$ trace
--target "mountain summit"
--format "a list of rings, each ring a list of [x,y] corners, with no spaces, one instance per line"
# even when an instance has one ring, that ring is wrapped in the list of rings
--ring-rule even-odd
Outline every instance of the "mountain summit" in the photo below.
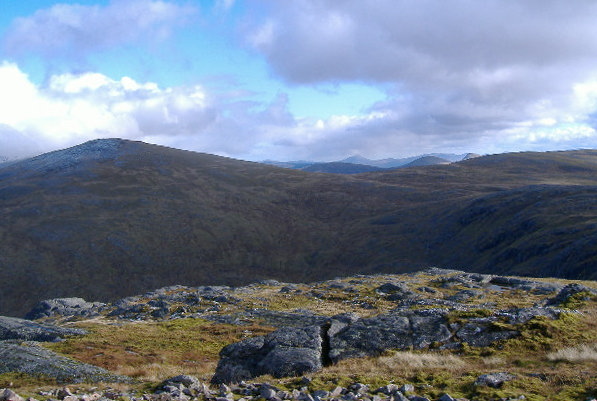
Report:
[[[0,208],[3,218],[0,227],[0,280],[9,283],[0,295],[0,314],[21,315],[43,298],[76,297],[106,301],[167,285],[237,285],[270,278],[292,281],[315,281],[355,273],[411,271],[434,265],[494,273],[596,279],[594,266],[597,258],[597,151],[506,154],[482,157],[451,164],[366,173],[353,176],[311,173],[119,139],[99,140],[0,167]]]

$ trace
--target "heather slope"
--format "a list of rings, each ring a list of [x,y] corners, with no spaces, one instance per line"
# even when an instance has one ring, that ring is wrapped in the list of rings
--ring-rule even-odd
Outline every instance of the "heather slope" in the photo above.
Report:
[[[309,173],[141,143],[114,139],[97,141],[0,167],[0,208],[3,218],[0,228],[0,280],[9,284],[0,295],[0,313],[20,316],[41,299],[70,296],[105,301],[166,285],[243,284],[267,277],[291,281],[314,281],[354,273],[411,271],[432,265],[517,274],[594,279],[596,256],[595,226],[596,216],[597,151],[510,154],[482,157],[458,163],[352,175]]]

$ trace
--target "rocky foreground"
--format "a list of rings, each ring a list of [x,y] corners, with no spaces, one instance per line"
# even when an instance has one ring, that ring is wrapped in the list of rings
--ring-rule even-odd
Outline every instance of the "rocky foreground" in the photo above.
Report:
[[[74,394],[69,389],[49,390],[38,394],[39,398],[72,401],[93,401],[101,399],[178,400],[202,399],[220,401],[245,399],[317,401],[322,400],[393,400],[512,399],[512,394],[525,395],[519,388],[528,380],[551,386],[561,372],[546,364],[546,352],[571,343],[565,336],[596,341],[590,333],[576,333],[578,322],[590,315],[597,292],[595,283],[527,279],[468,273],[452,270],[431,269],[407,275],[358,276],[311,284],[292,284],[267,281],[244,287],[169,287],[110,303],[87,302],[79,297],[42,301],[23,319],[0,317],[0,375],[18,373],[33,377],[42,376],[63,384],[84,383],[115,383],[135,390],[99,390]],[[69,343],[91,336],[82,326],[93,332],[100,325],[131,329],[131,336],[144,337],[138,327],[203,320],[218,327],[269,327],[263,335],[247,334],[223,347],[211,373],[195,377],[181,368],[180,375],[155,381],[150,392],[138,388],[149,381],[138,374],[131,376],[124,374],[124,367],[112,371],[68,356]],[[363,373],[363,365],[397,352],[441,355],[469,359],[472,371],[460,367],[453,384],[438,383],[437,378],[422,380],[421,371],[411,377],[382,372],[376,377]],[[587,379],[575,384],[573,397],[595,397],[595,376],[588,373]],[[111,367],[97,344],[89,341],[83,348],[98,348],[89,359]],[[536,367],[524,367],[520,355],[510,355],[528,350]],[[16,392],[5,390],[0,400],[20,401]],[[128,345],[121,352],[142,355],[142,348]],[[547,397],[541,390],[529,389],[527,396]],[[513,358],[517,365],[486,359]]]
[[[281,389],[268,383],[247,383],[243,382],[230,386],[223,384],[213,388],[202,382],[197,377],[186,375],[180,375],[166,380],[159,385],[153,393],[146,393],[139,395],[135,392],[119,391],[112,389],[87,393],[74,391],[67,387],[49,391],[42,391],[38,394],[48,401],[102,401],[127,399],[131,401],[188,401],[192,400],[227,401],[246,401],[257,400],[280,401],[284,400],[311,401],[331,400],[338,401],[432,401],[427,397],[416,395],[416,388],[411,384],[398,385],[390,384],[374,389],[363,383],[353,383],[347,387],[337,386],[330,391],[324,390],[309,391],[310,378],[303,377],[301,381],[302,387],[290,391]],[[508,373],[496,373],[479,376],[475,384],[477,386],[499,387],[506,381],[512,380],[516,377]],[[25,399],[10,389],[0,389],[0,401],[25,401]],[[445,392],[436,400],[441,401],[468,401],[464,398],[454,398]],[[26,401],[38,401],[33,397],[28,397]]]

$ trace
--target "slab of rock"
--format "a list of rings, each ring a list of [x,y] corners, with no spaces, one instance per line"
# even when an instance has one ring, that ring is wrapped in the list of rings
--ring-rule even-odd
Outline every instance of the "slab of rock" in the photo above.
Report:
[[[524,308],[514,309],[503,312],[500,312],[496,315],[508,318],[508,324],[520,324],[525,323],[533,318],[542,316],[553,320],[558,318],[560,314],[559,311],[552,308],[546,307],[532,307],[528,308]]]
[[[60,383],[101,382],[123,382],[128,383],[133,381],[130,378],[113,374],[106,370],[95,366],[79,362],[74,360],[57,354],[35,343],[31,342],[0,341],[0,373],[19,372],[34,376],[39,375],[56,379]]]
[[[370,318],[361,319],[330,335],[329,342],[330,346],[329,359],[334,363],[347,358],[379,355],[384,351],[390,349],[424,348],[434,342],[447,342],[452,335],[443,316],[426,316],[413,312],[400,314],[385,314]]]
[[[81,335],[86,334],[86,331],[81,329],[67,328],[37,323],[29,320],[21,319],[17,318],[0,316],[0,340],[19,340],[32,341],[51,342],[60,341],[64,336]]]
[[[461,341],[471,346],[480,347],[485,347],[490,345],[495,342],[506,339],[512,338],[520,334],[519,332],[514,330],[496,330],[483,323],[471,322],[466,322],[456,333],[457,338]]]

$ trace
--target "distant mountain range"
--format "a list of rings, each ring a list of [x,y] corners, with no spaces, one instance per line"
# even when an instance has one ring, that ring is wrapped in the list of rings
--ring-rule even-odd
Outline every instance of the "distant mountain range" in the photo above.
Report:
[[[344,174],[356,174],[388,169],[440,164],[446,164],[471,158],[478,157],[479,155],[471,153],[459,155],[455,154],[430,154],[398,159],[391,158],[376,160],[368,159],[364,157],[356,155],[339,161],[331,162],[319,162],[299,161],[281,162],[269,160],[263,162],[263,163],[282,167],[306,171],[327,173]]]
[[[94,300],[112,300],[167,285],[239,285],[266,279],[301,282],[315,281],[357,273],[406,272],[434,266],[500,274],[597,279],[597,150],[506,154],[480,157],[453,163],[384,170],[350,175],[314,173],[117,139],[104,139],[0,166],[0,281],[5,283],[0,294],[0,314],[21,315],[40,299],[77,296]]]

